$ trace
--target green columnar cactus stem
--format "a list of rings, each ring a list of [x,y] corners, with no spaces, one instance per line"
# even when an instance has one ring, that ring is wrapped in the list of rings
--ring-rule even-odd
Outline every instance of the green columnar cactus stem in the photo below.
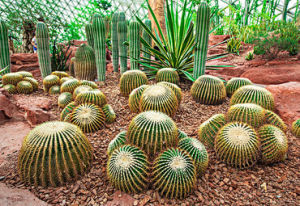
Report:
[[[150,35],[144,30],[143,31],[142,36],[145,41],[150,45],[152,45],[152,39]],[[146,53],[150,51],[144,47],[144,45],[142,45],[143,47],[142,48],[144,52],[143,53],[143,57],[149,59],[151,58],[151,55],[148,53]],[[144,22],[145,24],[149,29],[150,30],[152,31],[152,24],[150,19],[146,19]]]
[[[140,58],[140,26],[138,22],[136,21],[132,21],[129,26],[129,44],[130,60],[130,64],[131,70],[135,70],[139,69],[139,63],[137,62]]]
[[[9,49],[8,34],[8,30],[6,25],[4,21],[0,21],[0,69],[3,69],[8,66],[8,74],[10,71],[10,60]]]
[[[97,72],[95,58],[95,54],[93,48],[85,44],[82,44],[77,50],[75,54],[74,65],[74,67],[75,77],[80,80],[87,80],[94,81],[96,77]]]
[[[49,37],[48,30],[46,26],[43,22],[38,22],[36,26],[36,35],[37,47],[37,51],[39,62],[40,70],[43,78],[47,77],[46,76],[51,74],[51,61],[50,54],[49,41]]]
[[[118,72],[119,64],[119,52],[118,37],[118,33],[117,29],[118,25],[119,13],[114,13],[112,19],[111,29],[111,33],[112,51],[112,60],[114,72]]]
[[[121,74],[122,74],[127,71],[127,46],[123,43],[127,41],[127,24],[125,19],[125,15],[122,11],[119,15],[118,30],[118,41],[119,47],[120,65],[120,70]]]
[[[88,23],[90,24],[86,24],[85,29],[86,34],[87,42],[90,47],[94,48],[94,41],[93,32],[93,28],[92,24]]]
[[[209,5],[205,2],[201,2],[198,8],[197,13],[196,29],[195,44],[195,60],[193,74],[194,78],[196,79],[200,76],[205,74],[205,66],[207,54],[208,44],[209,32],[210,14],[210,10]]]
[[[105,40],[106,42],[105,33],[105,25],[103,20],[101,16],[97,14],[95,14],[93,18],[93,28],[94,46],[96,62],[97,72],[98,81],[105,81],[106,63],[106,51]]]

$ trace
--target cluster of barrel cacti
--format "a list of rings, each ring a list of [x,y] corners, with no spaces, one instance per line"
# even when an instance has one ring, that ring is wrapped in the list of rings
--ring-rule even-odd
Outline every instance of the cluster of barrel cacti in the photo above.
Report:
[[[73,78],[74,77],[69,76],[69,74],[65,72],[59,71],[54,71],[49,75],[44,77],[43,82],[43,88],[44,92],[51,94],[59,94],[61,93],[61,89],[65,87],[66,86],[62,86],[66,84],[63,84],[69,80],[79,82],[78,80]]]
[[[107,165],[107,173],[110,183],[116,188],[122,191],[130,193],[135,193],[147,189],[150,185],[163,196],[170,198],[184,198],[193,191],[196,181],[196,177],[204,174],[207,168],[209,160],[208,154],[203,144],[197,139],[188,137],[186,134],[178,129],[174,121],[164,113],[156,111],[147,111],[139,114],[132,119],[127,131],[121,131],[109,144],[107,151],[109,157]]]
[[[33,92],[38,90],[38,82],[33,76],[30,72],[24,71],[19,71],[21,72],[9,73],[8,73],[2,76],[2,80],[3,88],[11,94],[18,94],[16,93],[23,94],[30,94]]]

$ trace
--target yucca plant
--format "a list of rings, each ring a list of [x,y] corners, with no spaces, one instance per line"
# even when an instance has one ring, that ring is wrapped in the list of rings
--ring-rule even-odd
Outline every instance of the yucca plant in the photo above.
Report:
[[[129,96],[128,103],[129,101],[129,107],[131,111],[132,112],[137,113],[139,112],[140,100],[143,93],[145,89],[149,87],[149,85],[141,85],[141,86],[133,90],[132,91]]]
[[[66,108],[64,107],[66,106],[70,103],[72,102],[72,94],[68,92],[64,92],[60,94],[58,98],[58,106],[62,108]]]
[[[125,131],[121,131],[121,132],[117,134],[113,140],[111,140],[108,146],[107,151],[107,155],[110,156],[114,150],[121,146],[122,146],[126,143],[127,139],[126,141],[126,136],[127,132]]]

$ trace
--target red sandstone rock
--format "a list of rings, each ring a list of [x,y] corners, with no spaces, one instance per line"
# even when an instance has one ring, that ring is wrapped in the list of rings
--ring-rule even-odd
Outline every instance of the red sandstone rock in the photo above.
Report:
[[[41,109],[37,108],[31,108],[27,110],[26,109],[24,116],[24,117],[28,122],[31,126],[36,126],[34,125],[40,124],[47,121],[51,121],[50,120],[51,115],[45,111]]]
[[[266,87],[273,95],[275,100],[275,107],[276,111],[287,124],[291,126],[292,122],[299,118],[300,118],[300,82],[290,82],[286,83],[277,85],[270,85]]]
[[[53,104],[52,100],[46,97],[40,97],[30,96],[30,95],[25,98],[24,97],[23,95],[14,95],[13,97],[13,101],[22,109],[26,110],[30,110],[32,108],[37,108],[49,111],[52,108]]]
[[[39,63],[37,62],[32,63],[19,65],[12,65],[11,69],[13,73],[14,72],[17,72],[22,70],[27,71],[32,71],[39,68]]]
[[[11,102],[9,98],[2,93],[2,91],[0,91],[0,110],[2,114],[2,119],[4,114],[5,118],[10,118],[15,117],[13,116],[17,113],[17,109],[16,105]]]
[[[230,38],[230,35],[210,35],[209,38],[209,45],[214,45],[222,42],[223,41],[224,41]]]
[[[12,63],[16,63],[17,61],[26,62],[37,62],[38,60],[38,58],[37,53],[14,53],[16,54],[12,54],[11,57],[11,61]]]
[[[112,73],[114,71],[112,62],[110,62],[109,64],[108,62],[106,69],[107,73]]]

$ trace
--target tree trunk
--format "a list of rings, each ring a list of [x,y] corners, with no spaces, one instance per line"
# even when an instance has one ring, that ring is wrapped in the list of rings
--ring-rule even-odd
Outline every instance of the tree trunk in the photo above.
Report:
[[[23,24],[22,44],[21,48],[21,52],[26,53],[33,53],[33,47],[31,43],[34,36],[35,27],[33,22],[29,21],[24,21]]]
[[[163,34],[166,34],[165,15],[164,17],[164,6],[165,0],[149,0],[149,3],[152,9],[153,10],[159,24],[160,24]],[[152,23],[152,24],[156,30],[157,29],[156,26],[155,22],[150,12],[149,12],[148,16]]]

